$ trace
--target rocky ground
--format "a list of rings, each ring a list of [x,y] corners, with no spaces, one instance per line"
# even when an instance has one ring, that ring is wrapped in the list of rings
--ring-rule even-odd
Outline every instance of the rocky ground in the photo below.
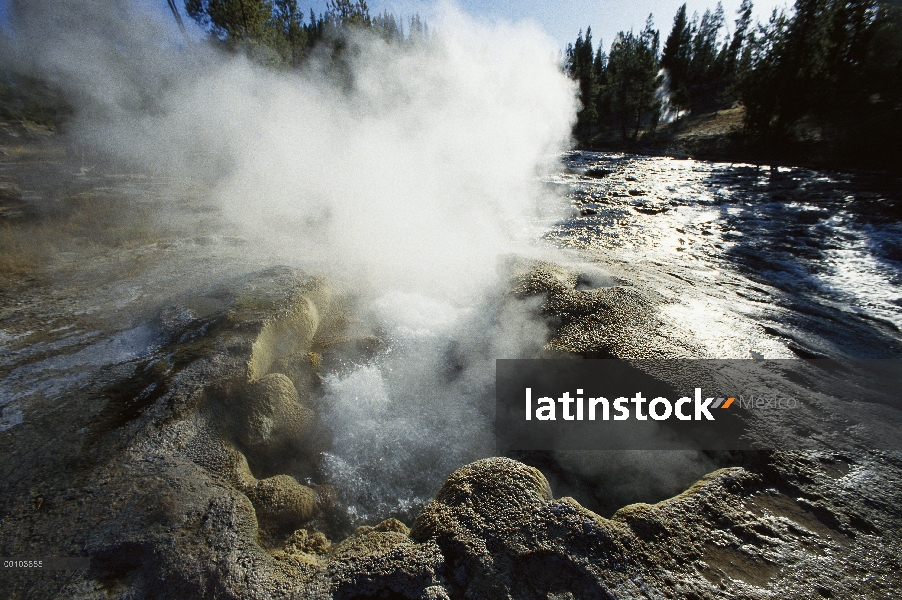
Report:
[[[106,372],[78,391],[44,404],[30,404],[24,422],[0,434],[4,486],[0,546],[5,556],[91,556],[93,568],[86,572],[7,572],[12,597],[127,598],[233,597],[238,598],[773,598],[891,598],[900,591],[902,457],[884,453],[760,453],[729,457],[736,466],[711,473],[681,495],[657,504],[630,504],[606,520],[567,497],[557,498],[541,471],[505,457],[478,461],[451,474],[436,497],[409,527],[393,518],[342,539],[328,536],[331,496],[328,486],[309,487],[288,473],[304,473],[304,455],[317,450],[316,415],[308,394],[322,356],[340,343],[367,352],[368,338],[333,340],[345,325],[340,302],[319,282],[288,271],[274,271],[236,283],[233,298],[220,289],[170,308],[161,318],[162,348],[124,373]],[[278,461],[288,446],[295,462]]]
[[[336,354],[364,360],[380,347],[379,335],[356,320],[353,294],[295,269],[241,270],[228,279],[205,277],[209,264],[197,263],[197,285],[171,292],[162,302],[151,287],[167,275],[153,270],[145,254],[165,255],[168,247],[154,239],[96,244],[86,276],[76,281],[62,277],[75,259],[55,249],[56,272],[21,264],[10,270],[0,304],[3,391],[0,438],[0,555],[9,557],[90,556],[90,571],[4,571],[4,589],[10,598],[532,598],[894,598],[902,593],[902,455],[879,451],[726,453],[715,460],[730,467],[712,472],[680,494],[656,504],[630,504],[606,519],[548,484],[562,479],[507,457],[476,461],[450,474],[433,501],[409,524],[391,518],[345,535],[337,522],[335,491],[311,475],[318,452],[330,442],[318,426],[317,388],[322,370]],[[547,352],[590,356],[699,356],[698,341],[677,336],[656,315],[663,298],[647,288],[616,277],[595,290],[563,266],[523,263],[512,287],[512,298],[539,295],[546,315],[559,326]],[[123,274],[87,287],[92,272]],[[123,313],[146,325],[122,330]]]

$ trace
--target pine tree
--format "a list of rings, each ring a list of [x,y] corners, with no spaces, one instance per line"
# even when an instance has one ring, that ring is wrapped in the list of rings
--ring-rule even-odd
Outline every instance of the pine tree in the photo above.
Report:
[[[728,73],[736,74],[740,61],[742,51],[749,32],[753,7],[752,0],[742,0],[741,6],[737,12],[738,17],[735,22],[735,26],[734,31],[730,39],[725,62],[725,68]]]
[[[393,14],[384,11],[382,15],[374,17],[372,23],[374,28],[386,43],[397,43],[403,41],[403,33],[399,30],[398,21]]]
[[[577,136],[584,137],[590,133],[598,124],[597,102],[598,84],[598,73],[596,59],[601,59],[593,50],[591,27],[587,27],[585,39],[581,29],[574,45],[568,44],[567,51],[566,69],[571,78],[577,81],[579,88],[579,98],[581,107],[577,114],[577,123],[575,128]]]
[[[329,0],[326,13],[327,19],[336,27],[340,29],[349,28],[359,28],[371,26],[371,19],[366,0]]]
[[[687,107],[689,103],[688,80],[689,65],[692,56],[691,47],[692,38],[687,16],[687,5],[683,4],[678,10],[674,20],[674,25],[666,41],[661,59],[661,66],[666,70],[669,81],[670,95],[670,102],[678,115],[682,107]]]
[[[291,67],[299,66],[304,55],[307,44],[307,35],[303,25],[303,13],[298,10],[297,0],[274,0],[274,9],[273,18],[280,38],[287,46],[286,58]]]
[[[718,34],[723,25],[724,17],[722,5],[718,2],[715,11],[706,10],[697,27],[691,45],[691,56],[687,78],[690,101],[693,110],[703,110],[713,108],[715,104],[721,75],[718,63]]]
[[[414,44],[421,43],[425,38],[423,21],[422,21],[420,16],[418,13],[409,19],[409,32],[408,41]]]
[[[595,54],[593,47],[591,27],[589,26],[586,31],[585,39],[575,52],[576,76],[579,82],[580,92],[579,96],[582,107],[578,114],[577,130],[586,131],[597,125],[597,114],[595,104],[595,98],[598,89],[596,73],[594,67]]]
[[[186,13],[203,27],[208,29],[219,39],[234,46],[242,42],[259,42],[263,40],[273,13],[272,3],[267,0],[185,0]]]
[[[653,27],[653,22],[650,14],[645,28],[639,36],[629,33],[620,32],[611,47],[605,71],[605,85],[601,92],[613,126],[620,130],[621,137],[625,140],[637,138],[644,120],[649,119],[661,108],[655,96],[655,91],[660,83],[658,76],[658,59],[659,35]]]
[[[596,76],[598,88],[595,98],[596,113],[599,127],[604,128],[606,124],[610,122],[610,113],[611,115],[609,100],[605,93],[608,79],[608,55],[602,52],[600,43],[593,63],[593,70]]]

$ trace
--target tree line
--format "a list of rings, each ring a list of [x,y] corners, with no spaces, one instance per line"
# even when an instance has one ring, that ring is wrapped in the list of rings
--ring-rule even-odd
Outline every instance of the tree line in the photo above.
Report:
[[[371,16],[366,0],[330,0],[324,13],[316,15],[311,8],[308,16],[299,8],[297,0],[184,0],[186,13],[208,32],[213,40],[229,49],[244,51],[257,60],[271,66],[300,67],[315,49],[325,49],[335,59],[346,49],[347,32],[360,29],[370,31],[389,43],[412,44],[429,37],[430,31],[427,23],[417,14],[408,19],[385,12]]]
[[[670,120],[687,113],[702,113],[739,104],[743,105],[745,133],[776,140],[790,137],[798,124],[808,122],[842,135],[886,137],[887,127],[897,136],[902,135],[902,7],[878,0],[798,0],[791,11],[775,10],[767,23],[752,23],[752,1],[744,0],[729,28],[722,6],[689,17],[686,3],[679,8],[663,45],[650,15],[641,33],[619,32],[607,53],[594,45],[590,26],[566,50],[566,71],[578,82],[581,107],[574,131],[583,140],[602,132],[633,141],[643,133],[653,133],[662,118]]]

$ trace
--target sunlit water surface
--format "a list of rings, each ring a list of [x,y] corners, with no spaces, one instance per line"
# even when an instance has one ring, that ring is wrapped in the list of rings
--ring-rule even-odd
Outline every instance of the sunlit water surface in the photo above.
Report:
[[[661,306],[661,314],[702,343],[709,358],[793,357],[808,356],[888,358],[902,356],[902,184],[889,176],[830,173],[799,168],[773,167],[574,151],[563,156],[567,171],[548,180],[571,198],[579,214],[554,228],[547,238],[616,269],[630,280],[646,283],[674,301]]]

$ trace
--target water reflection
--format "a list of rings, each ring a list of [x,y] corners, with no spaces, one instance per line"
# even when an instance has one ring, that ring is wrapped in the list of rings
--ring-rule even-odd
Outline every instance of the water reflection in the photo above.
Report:
[[[564,156],[566,171],[549,181],[563,187],[574,203],[576,214],[548,235],[556,243],[579,251],[669,298],[659,310],[666,319],[694,336],[712,358],[819,356],[902,357],[902,182],[889,177],[827,173],[798,168],[774,168],[605,153],[573,152]]]

